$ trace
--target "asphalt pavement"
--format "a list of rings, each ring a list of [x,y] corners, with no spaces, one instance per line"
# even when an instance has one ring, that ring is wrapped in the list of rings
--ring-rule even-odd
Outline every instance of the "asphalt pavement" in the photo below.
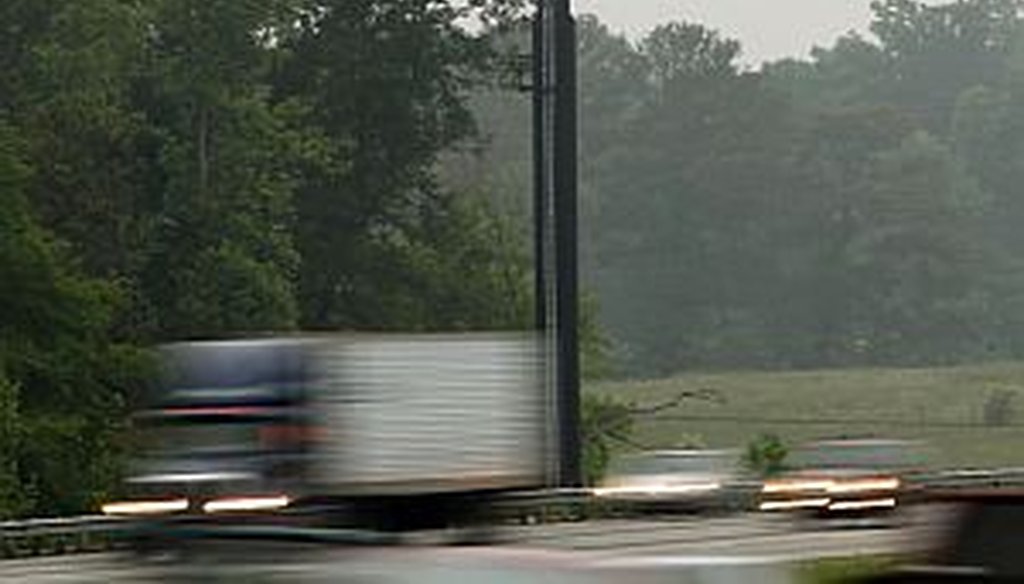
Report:
[[[377,549],[312,546],[283,546],[270,542],[233,542],[199,548],[186,555],[160,556],[142,562],[124,553],[74,555],[0,561],[0,581],[39,583],[160,582],[331,582],[402,581],[382,577],[386,574],[416,574],[415,582],[442,582],[456,574],[512,583],[509,574],[541,570],[617,565],[623,561],[647,565],[683,562],[731,561],[765,563],[801,561],[827,557],[911,552],[926,545],[937,533],[934,521],[923,519],[899,528],[836,522],[814,523],[789,521],[781,517],[750,515],[719,518],[673,517],[632,520],[611,520],[505,528],[490,545],[454,547],[437,545],[446,534],[425,534],[411,539],[409,546]]]

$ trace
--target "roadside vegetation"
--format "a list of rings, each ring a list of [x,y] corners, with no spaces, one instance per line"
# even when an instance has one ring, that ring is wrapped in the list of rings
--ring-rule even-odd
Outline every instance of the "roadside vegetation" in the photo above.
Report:
[[[899,559],[887,556],[868,556],[864,557],[829,559],[799,564],[796,568],[796,582],[800,584],[856,584],[864,579],[883,574],[899,564]]]
[[[897,438],[923,441],[926,460],[932,465],[974,467],[1011,466],[1022,465],[1021,446],[1024,442],[1024,408],[1013,407],[1024,398],[1024,365],[1021,361],[950,367],[853,369],[791,372],[731,372],[681,375],[661,380],[598,382],[587,385],[587,392],[603,399],[628,399],[640,406],[662,403],[685,391],[713,388],[721,400],[688,400],[669,410],[633,417],[633,441],[652,447],[671,447],[690,436],[699,435],[709,447],[769,448],[763,436],[774,436],[790,447],[799,441],[829,438]]]

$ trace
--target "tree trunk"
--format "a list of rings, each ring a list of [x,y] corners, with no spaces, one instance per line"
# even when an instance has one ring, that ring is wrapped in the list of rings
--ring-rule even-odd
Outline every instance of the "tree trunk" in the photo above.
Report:
[[[198,181],[198,193],[204,200],[208,190],[209,180],[209,108],[204,104],[200,105],[199,118],[199,125],[197,133]]]

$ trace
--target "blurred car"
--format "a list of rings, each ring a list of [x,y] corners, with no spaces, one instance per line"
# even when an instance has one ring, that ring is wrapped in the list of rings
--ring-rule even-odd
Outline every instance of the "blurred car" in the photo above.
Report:
[[[833,440],[810,443],[794,450],[787,465],[788,471],[763,481],[757,507],[762,511],[777,512],[802,512],[819,516],[857,516],[891,514],[900,506],[909,491],[907,479],[921,464],[920,449],[917,444],[908,441],[871,439],[867,440]]]
[[[624,506],[634,510],[661,511],[706,511],[728,506],[732,489],[738,478],[737,453],[727,450],[686,450],[659,450],[624,456],[613,463],[606,479],[593,493],[599,499]]]
[[[1024,530],[1024,491],[1012,488],[1008,489],[987,487],[976,489],[956,489],[931,493],[931,530],[915,534],[921,551],[909,558],[914,564],[898,567],[894,570],[865,580],[863,584],[914,584],[950,582],[1024,582],[1024,556],[1020,552],[1019,534]]]

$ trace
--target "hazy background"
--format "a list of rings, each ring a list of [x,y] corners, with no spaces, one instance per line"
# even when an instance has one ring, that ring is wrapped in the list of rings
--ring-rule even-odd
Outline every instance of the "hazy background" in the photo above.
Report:
[[[867,34],[870,17],[870,0],[575,0],[575,9],[579,14],[594,13],[612,28],[636,39],[658,24],[676,20],[699,22],[724,34],[742,41],[744,49],[742,60],[747,65],[759,65],[762,61],[788,57],[806,56],[814,46],[829,46],[841,35],[852,30]]]

